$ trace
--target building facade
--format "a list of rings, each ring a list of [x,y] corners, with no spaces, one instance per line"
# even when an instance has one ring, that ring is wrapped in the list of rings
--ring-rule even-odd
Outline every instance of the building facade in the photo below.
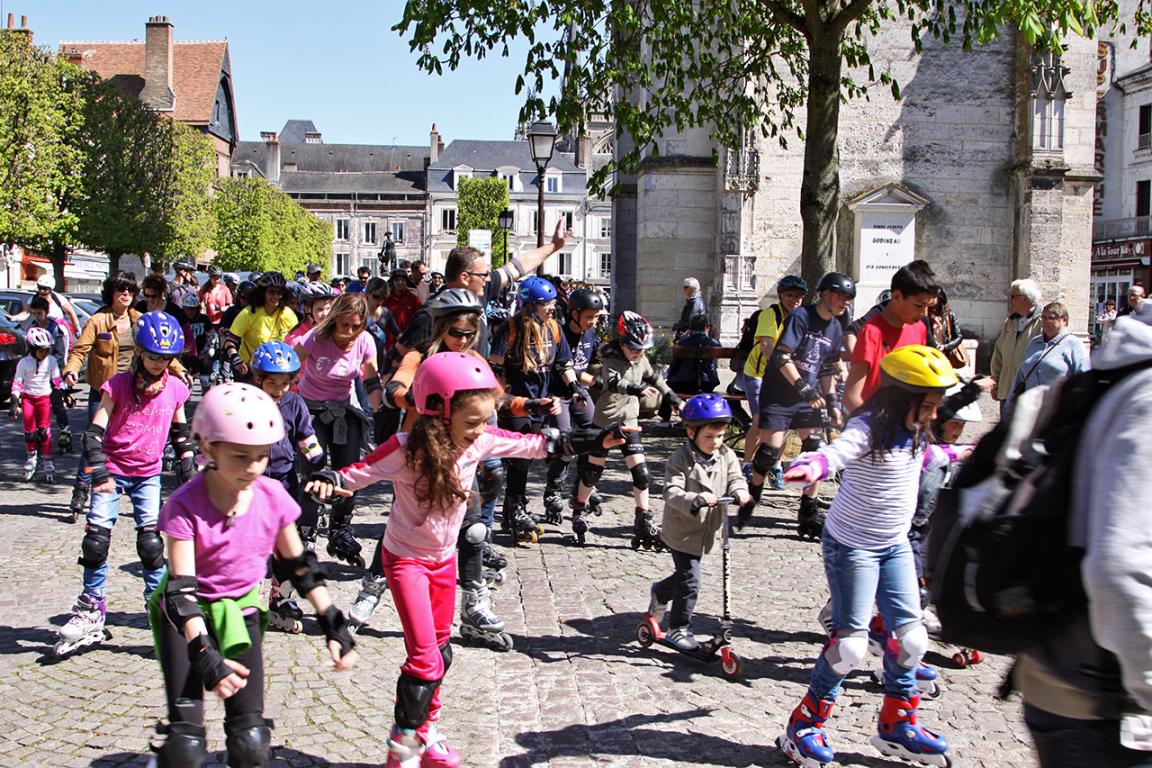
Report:
[[[868,44],[877,70],[888,67],[904,87],[901,101],[879,89],[842,105],[839,134],[841,196],[836,245],[837,267],[861,282],[855,313],[865,312],[898,266],[919,257],[932,264],[966,335],[988,340],[996,336],[1005,317],[1010,280],[1028,276],[1040,281],[1046,300],[1060,299],[1068,306],[1074,331],[1087,331],[1093,188],[1095,182],[1096,42],[1074,38],[1060,57],[1037,55],[1008,31],[991,44],[970,52],[926,38],[922,53],[915,53],[907,29],[894,25]],[[719,149],[720,163],[711,161],[714,145],[705,128],[667,137],[659,160],[645,162],[633,177],[624,179],[617,197],[617,293],[659,324],[667,325],[679,315],[682,278],[697,276],[725,340],[735,339],[742,319],[771,297],[779,277],[800,271],[802,228],[799,205],[804,146],[793,138],[786,150],[774,141],[751,137],[743,147]]]

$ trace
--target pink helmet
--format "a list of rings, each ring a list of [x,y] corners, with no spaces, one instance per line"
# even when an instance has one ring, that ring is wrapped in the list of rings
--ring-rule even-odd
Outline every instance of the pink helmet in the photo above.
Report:
[[[204,396],[195,413],[192,424],[193,435],[196,440],[210,443],[227,442],[243,445],[269,445],[279,442],[285,435],[283,420],[277,405],[265,392],[251,385],[236,383],[227,383],[212,388]]]
[[[450,401],[457,392],[470,390],[495,389],[499,386],[497,379],[485,361],[475,355],[457,352],[442,352],[430,356],[422,362],[413,380],[412,391],[417,412],[422,415],[442,415],[446,420],[449,416]],[[444,402],[443,411],[431,409],[427,400],[432,396],[439,396]]]

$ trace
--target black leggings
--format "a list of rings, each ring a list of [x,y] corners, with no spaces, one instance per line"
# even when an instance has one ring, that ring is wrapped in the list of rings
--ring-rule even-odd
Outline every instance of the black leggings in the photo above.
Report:
[[[562,432],[566,432],[589,429],[593,426],[594,406],[590,404],[583,406],[576,405],[569,399],[561,399],[561,413],[550,418],[554,426]],[[571,459],[566,460],[557,456],[549,461],[547,473],[547,483],[557,488],[563,485]]]
[[[203,707],[204,687],[198,671],[189,663],[187,641],[166,619],[161,624],[159,635],[159,656],[165,682],[169,721],[184,722],[199,726],[204,724]],[[224,701],[226,723],[250,715],[262,715],[264,703],[264,676],[259,611],[245,616],[245,623],[253,645],[235,660],[249,669],[246,686]]]
[[[357,413],[348,412],[345,417],[347,426],[345,443],[336,445],[333,441],[333,427],[319,418],[321,411],[309,407],[315,432],[318,441],[327,453],[329,463],[333,470],[343,469],[359,461],[364,432],[364,423]],[[331,504],[331,524],[337,526],[345,525],[351,522],[355,501],[355,494],[351,497],[335,497]],[[315,528],[318,520],[318,506],[308,493],[300,499],[302,512],[298,524],[303,527]],[[350,404],[347,410],[351,411]]]
[[[506,494],[508,497],[525,495],[529,471],[532,461],[531,459],[507,459]],[[507,430],[527,434],[537,434],[543,426],[543,422],[527,417],[500,415],[500,425]]]

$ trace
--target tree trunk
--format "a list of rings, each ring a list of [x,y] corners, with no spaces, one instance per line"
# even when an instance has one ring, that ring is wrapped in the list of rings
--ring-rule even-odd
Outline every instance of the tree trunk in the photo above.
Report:
[[[804,166],[800,200],[801,219],[803,223],[802,274],[812,290],[824,273],[835,270],[835,234],[840,192],[838,147],[838,128],[842,63],[839,38],[834,39],[824,30],[809,33],[809,67]]]
[[[67,255],[67,248],[64,243],[54,242],[51,246],[49,257],[54,273],[56,284],[56,293],[65,293],[67,290],[67,284],[65,274],[65,266]]]
[[[109,270],[108,272],[109,276],[117,274],[120,270],[120,261],[123,254],[117,251],[111,251],[107,253],[109,261]]]

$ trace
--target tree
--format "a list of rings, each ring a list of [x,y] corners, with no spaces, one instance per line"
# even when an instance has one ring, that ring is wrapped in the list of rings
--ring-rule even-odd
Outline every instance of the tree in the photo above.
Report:
[[[496,236],[499,231],[499,215],[509,207],[509,185],[504,179],[493,177],[483,178],[462,178],[459,183],[457,204],[458,214],[457,238],[460,245],[468,245],[469,230],[487,230],[493,234],[492,249],[492,265],[501,266],[507,259],[507,244],[505,238]]]
[[[802,271],[810,283],[834,266],[834,233],[840,193],[837,137],[841,101],[867,94],[869,85],[883,83],[899,99],[899,85],[887,71],[875,73],[866,44],[884,24],[907,24],[917,49],[926,33],[947,42],[958,37],[965,49],[993,40],[1007,24],[1016,27],[1027,44],[1052,47],[1069,34],[1094,35],[1097,26],[1117,16],[1116,0],[1070,0],[983,2],[972,0],[539,0],[517,3],[484,3],[473,0],[409,0],[395,30],[406,36],[422,70],[438,74],[459,67],[464,59],[509,54],[511,42],[525,38],[529,45],[515,91],[527,93],[519,118],[522,124],[553,114],[562,132],[583,126],[589,105],[613,119],[635,146],[618,159],[619,170],[633,173],[647,154],[657,155],[663,133],[706,126],[717,144],[737,148],[745,132],[756,131],[785,145],[793,132],[806,141],[800,208],[803,225]],[[592,188],[602,191],[616,166],[612,163],[594,174]],[[546,81],[562,77],[559,93],[546,101],[541,97]],[[1143,27],[1148,25],[1147,15],[1136,14]]]
[[[262,179],[230,178],[218,182],[215,203],[216,218],[215,247],[218,254],[213,262],[226,270],[268,271],[276,270],[289,275],[304,270],[309,261],[328,262],[333,234],[331,223],[318,219],[285,194],[275,189]]]
[[[194,129],[175,120],[163,119],[160,157],[165,161],[157,164],[161,173],[155,188],[157,214],[156,225],[158,232],[152,251],[154,256],[166,261],[182,255],[196,256],[212,247],[216,226],[216,208],[211,194],[215,179],[216,153],[208,138]]]

